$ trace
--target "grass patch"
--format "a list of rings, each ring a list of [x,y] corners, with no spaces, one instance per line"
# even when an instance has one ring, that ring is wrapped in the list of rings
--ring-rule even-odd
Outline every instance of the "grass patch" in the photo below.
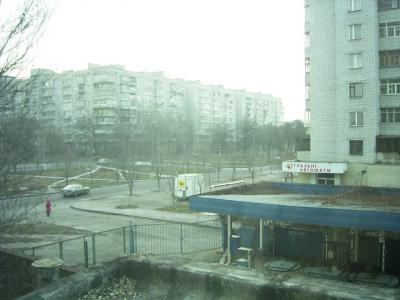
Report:
[[[37,171],[28,173],[30,175],[48,176],[51,177],[65,177],[65,169],[63,168],[59,168],[61,169],[54,169]],[[88,172],[90,170],[87,168],[72,168],[68,170],[68,173],[69,177],[77,176],[77,175]]]
[[[47,186],[54,182],[54,179],[43,178],[24,176],[15,175],[10,177],[10,179],[7,184],[7,189],[10,190],[6,193],[7,195],[16,196],[39,191],[47,191]]]
[[[23,224],[17,224],[5,226],[0,227],[0,233],[17,234],[52,234],[73,235],[80,235],[89,234],[92,232],[85,230],[81,230],[69,227],[54,224],[40,223],[36,224],[27,223]]]
[[[118,205],[116,206],[115,207],[115,208],[120,209],[133,209],[138,207],[135,205]]]
[[[106,169],[102,168],[92,174],[85,175],[84,177],[80,177],[82,178],[93,179],[100,179],[111,180],[116,181],[118,178],[118,181],[123,181],[119,173],[118,173],[114,170]],[[152,178],[150,174],[137,174],[137,179],[139,180],[146,179],[150,179]]]
[[[187,202],[177,202],[175,205],[175,206],[161,208],[157,210],[168,212],[183,213],[195,213],[189,207],[189,203]]]

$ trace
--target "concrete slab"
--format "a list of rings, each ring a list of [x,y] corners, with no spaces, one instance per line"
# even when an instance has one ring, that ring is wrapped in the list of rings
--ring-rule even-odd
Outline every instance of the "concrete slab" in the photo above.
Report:
[[[295,271],[300,269],[302,267],[298,263],[287,260],[272,260],[274,261],[270,261],[264,264],[264,267],[268,270],[272,271],[287,272]]]
[[[338,280],[344,280],[347,274],[347,273],[342,270],[338,269],[337,267],[327,266],[320,266],[318,267],[306,267],[304,270],[304,274],[307,275],[320,278],[326,278]]]
[[[215,264],[208,264],[192,262],[186,258],[170,257],[142,257],[136,256],[119,260],[82,273],[78,273],[53,284],[40,289],[20,299],[71,299],[86,294],[90,288],[98,287],[111,278],[118,278],[124,275],[136,281],[138,289],[150,297],[144,299],[159,299],[161,294],[166,299],[277,299],[281,300],[288,299],[312,299],[319,300],[350,299],[354,300],[358,299],[389,300],[400,299],[400,290],[369,286],[309,277],[303,275],[274,273],[264,274],[253,270]]]
[[[361,273],[353,273],[349,275],[349,280],[356,283],[363,284],[386,287],[395,287],[399,285],[399,279],[393,275],[387,274],[369,273],[363,272],[359,272]]]

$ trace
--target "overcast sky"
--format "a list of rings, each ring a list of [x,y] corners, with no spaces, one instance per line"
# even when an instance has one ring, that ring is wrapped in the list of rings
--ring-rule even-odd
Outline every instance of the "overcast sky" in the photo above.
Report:
[[[64,0],[46,0],[53,9],[53,13],[35,54],[34,67],[49,68],[59,71],[85,69],[88,63],[109,64],[122,64],[130,71],[163,71],[167,77],[191,80],[199,80],[205,84],[219,84],[229,88],[268,93],[281,98],[284,104],[286,120],[303,119],[304,111],[304,24],[303,0],[272,1],[268,0]],[[1,5],[10,4],[14,0],[3,0]]]

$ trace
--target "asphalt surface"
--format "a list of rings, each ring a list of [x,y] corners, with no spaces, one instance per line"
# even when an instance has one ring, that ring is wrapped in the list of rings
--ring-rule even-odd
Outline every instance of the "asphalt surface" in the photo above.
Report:
[[[138,235],[140,242],[138,246],[143,252],[169,253],[197,251],[213,245],[220,245],[220,229],[215,226],[209,227],[189,225],[195,223],[219,218],[214,215],[203,213],[176,213],[160,211],[159,208],[173,206],[167,180],[161,180],[161,189],[157,192],[157,184],[155,180],[135,182],[134,193],[130,200],[128,184],[94,189],[87,195],[79,196],[75,198],[63,198],[59,194],[42,197],[43,203],[36,207],[29,215],[29,222],[63,226],[96,233],[109,230],[110,232],[98,235],[96,239],[96,244],[98,260],[107,260],[123,253],[123,234],[122,229],[112,230],[133,224],[139,226]],[[2,243],[1,247],[16,249],[28,248],[77,237],[61,233],[52,235],[46,234],[27,235],[23,234],[14,235],[7,243]],[[64,243],[64,257],[70,263],[82,263],[82,239]],[[59,257],[59,244],[39,250],[35,254],[44,257]],[[255,180],[279,180],[280,174],[276,172],[271,172]],[[220,183],[231,180],[231,170],[222,170],[220,174]],[[46,217],[45,208],[45,202],[49,196],[53,205],[51,217]],[[116,206],[129,204],[137,207],[123,210]],[[246,179],[247,183],[251,183],[251,179]],[[89,248],[92,247],[89,240]],[[125,251],[127,246],[125,240]]]

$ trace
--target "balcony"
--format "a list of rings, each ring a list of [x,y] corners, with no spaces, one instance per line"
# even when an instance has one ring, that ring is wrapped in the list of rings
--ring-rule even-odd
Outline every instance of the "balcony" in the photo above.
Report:
[[[390,68],[380,68],[379,73],[380,79],[387,79],[396,78],[400,77],[400,67],[394,67]]]
[[[380,38],[379,41],[379,50],[384,51],[386,51],[400,49],[400,37],[393,37],[389,38]]]
[[[383,135],[393,135],[391,136],[399,135],[400,131],[400,123],[380,123],[380,133]]]

